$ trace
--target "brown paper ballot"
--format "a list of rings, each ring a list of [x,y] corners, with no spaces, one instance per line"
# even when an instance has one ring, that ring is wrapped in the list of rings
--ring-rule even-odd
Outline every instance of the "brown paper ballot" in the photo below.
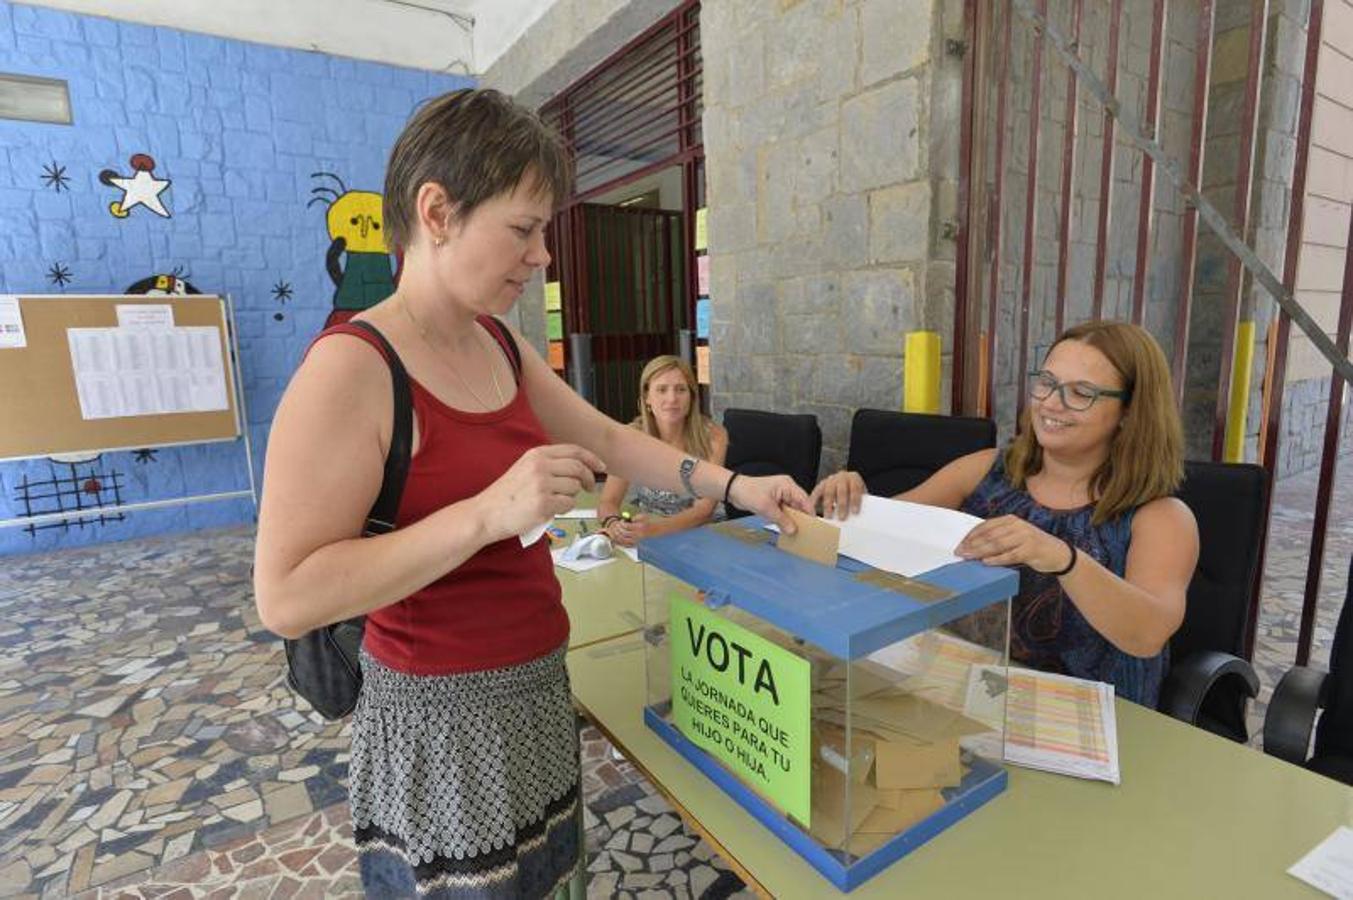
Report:
[[[935,788],[958,786],[962,777],[958,740],[954,738],[930,743],[903,741],[878,742],[875,746],[875,775],[878,788],[882,790]]]
[[[836,563],[840,539],[840,530],[835,526],[793,509],[785,508],[785,512],[794,522],[798,529],[795,535],[780,534],[777,546],[781,549],[817,563],[834,567]]]

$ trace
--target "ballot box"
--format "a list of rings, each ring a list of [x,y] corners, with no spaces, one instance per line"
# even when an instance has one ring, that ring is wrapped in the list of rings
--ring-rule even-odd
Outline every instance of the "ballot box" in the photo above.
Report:
[[[1009,607],[1019,582],[1013,570],[960,561],[909,579],[840,557],[834,566],[789,554],[759,518],[750,517],[642,541],[637,552],[644,567],[646,722],[651,729],[840,889],[847,892],[969,814],[1003,790]]]

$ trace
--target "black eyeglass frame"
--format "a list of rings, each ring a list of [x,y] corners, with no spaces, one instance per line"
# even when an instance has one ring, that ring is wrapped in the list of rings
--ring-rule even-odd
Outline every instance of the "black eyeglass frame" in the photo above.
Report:
[[[1063,405],[1067,408],[1076,411],[1087,411],[1102,397],[1118,399],[1126,405],[1131,396],[1131,389],[1110,389],[1085,381],[1058,381],[1050,373],[1043,370],[1028,371],[1030,395],[1041,401],[1050,398],[1054,392],[1059,395]],[[1090,400],[1083,406],[1074,405],[1068,401],[1066,390],[1069,386],[1092,393]],[[1036,393],[1035,386],[1039,383],[1034,379],[1042,379],[1049,383],[1048,391],[1041,396]]]

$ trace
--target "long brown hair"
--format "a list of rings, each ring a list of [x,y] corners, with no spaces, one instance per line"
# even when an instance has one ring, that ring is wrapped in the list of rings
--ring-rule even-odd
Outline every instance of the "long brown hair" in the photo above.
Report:
[[[1123,417],[1112,439],[1108,456],[1090,480],[1089,492],[1096,505],[1091,521],[1097,525],[1157,498],[1174,495],[1183,478],[1183,438],[1181,421],[1174,402],[1169,367],[1163,352],[1151,334],[1139,326],[1119,321],[1092,321],[1067,329],[1052,346],[1068,340],[1080,341],[1100,351],[1119,372],[1129,396],[1124,401]],[[1031,425],[1031,411],[1027,405],[1019,422],[1019,432],[1005,452],[1005,467],[1010,483],[1022,490],[1028,478],[1042,470],[1042,451]]]
[[[691,401],[683,426],[683,439],[685,450],[700,459],[709,459],[711,451],[710,422],[699,410],[699,396],[695,373],[686,361],[674,355],[664,355],[653,358],[642,370],[639,387],[639,414],[631,424],[653,437],[661,438],[660,432],[646,401],[649,385],[653,379],[673,369],[680,370],[687,385]]]

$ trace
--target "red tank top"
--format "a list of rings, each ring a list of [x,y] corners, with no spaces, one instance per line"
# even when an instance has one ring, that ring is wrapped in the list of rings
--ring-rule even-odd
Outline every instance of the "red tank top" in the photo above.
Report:
[[[367,615],[364,648],[386,666],[412,675],[440,675],[515,665],[549,653],[565,642],[570,629],[547,543],[543,539],[524,549],[516,536],[486,546],[449,573],[405,599]],[[396,521],[398,528],[407,526],[444,507],[482,492],[529,449],[549,442],[520,385],[508,406],[489,413],[464,412],[445,405],[415,379],[409,378],[420,447],[412,458]],[[317,340],[335,332],[360,337],[384,354],[373,336],[353,326],[341,324],[325,330]],[[481,316],[480,323],[502,344],[509,339],[494,320]]]

